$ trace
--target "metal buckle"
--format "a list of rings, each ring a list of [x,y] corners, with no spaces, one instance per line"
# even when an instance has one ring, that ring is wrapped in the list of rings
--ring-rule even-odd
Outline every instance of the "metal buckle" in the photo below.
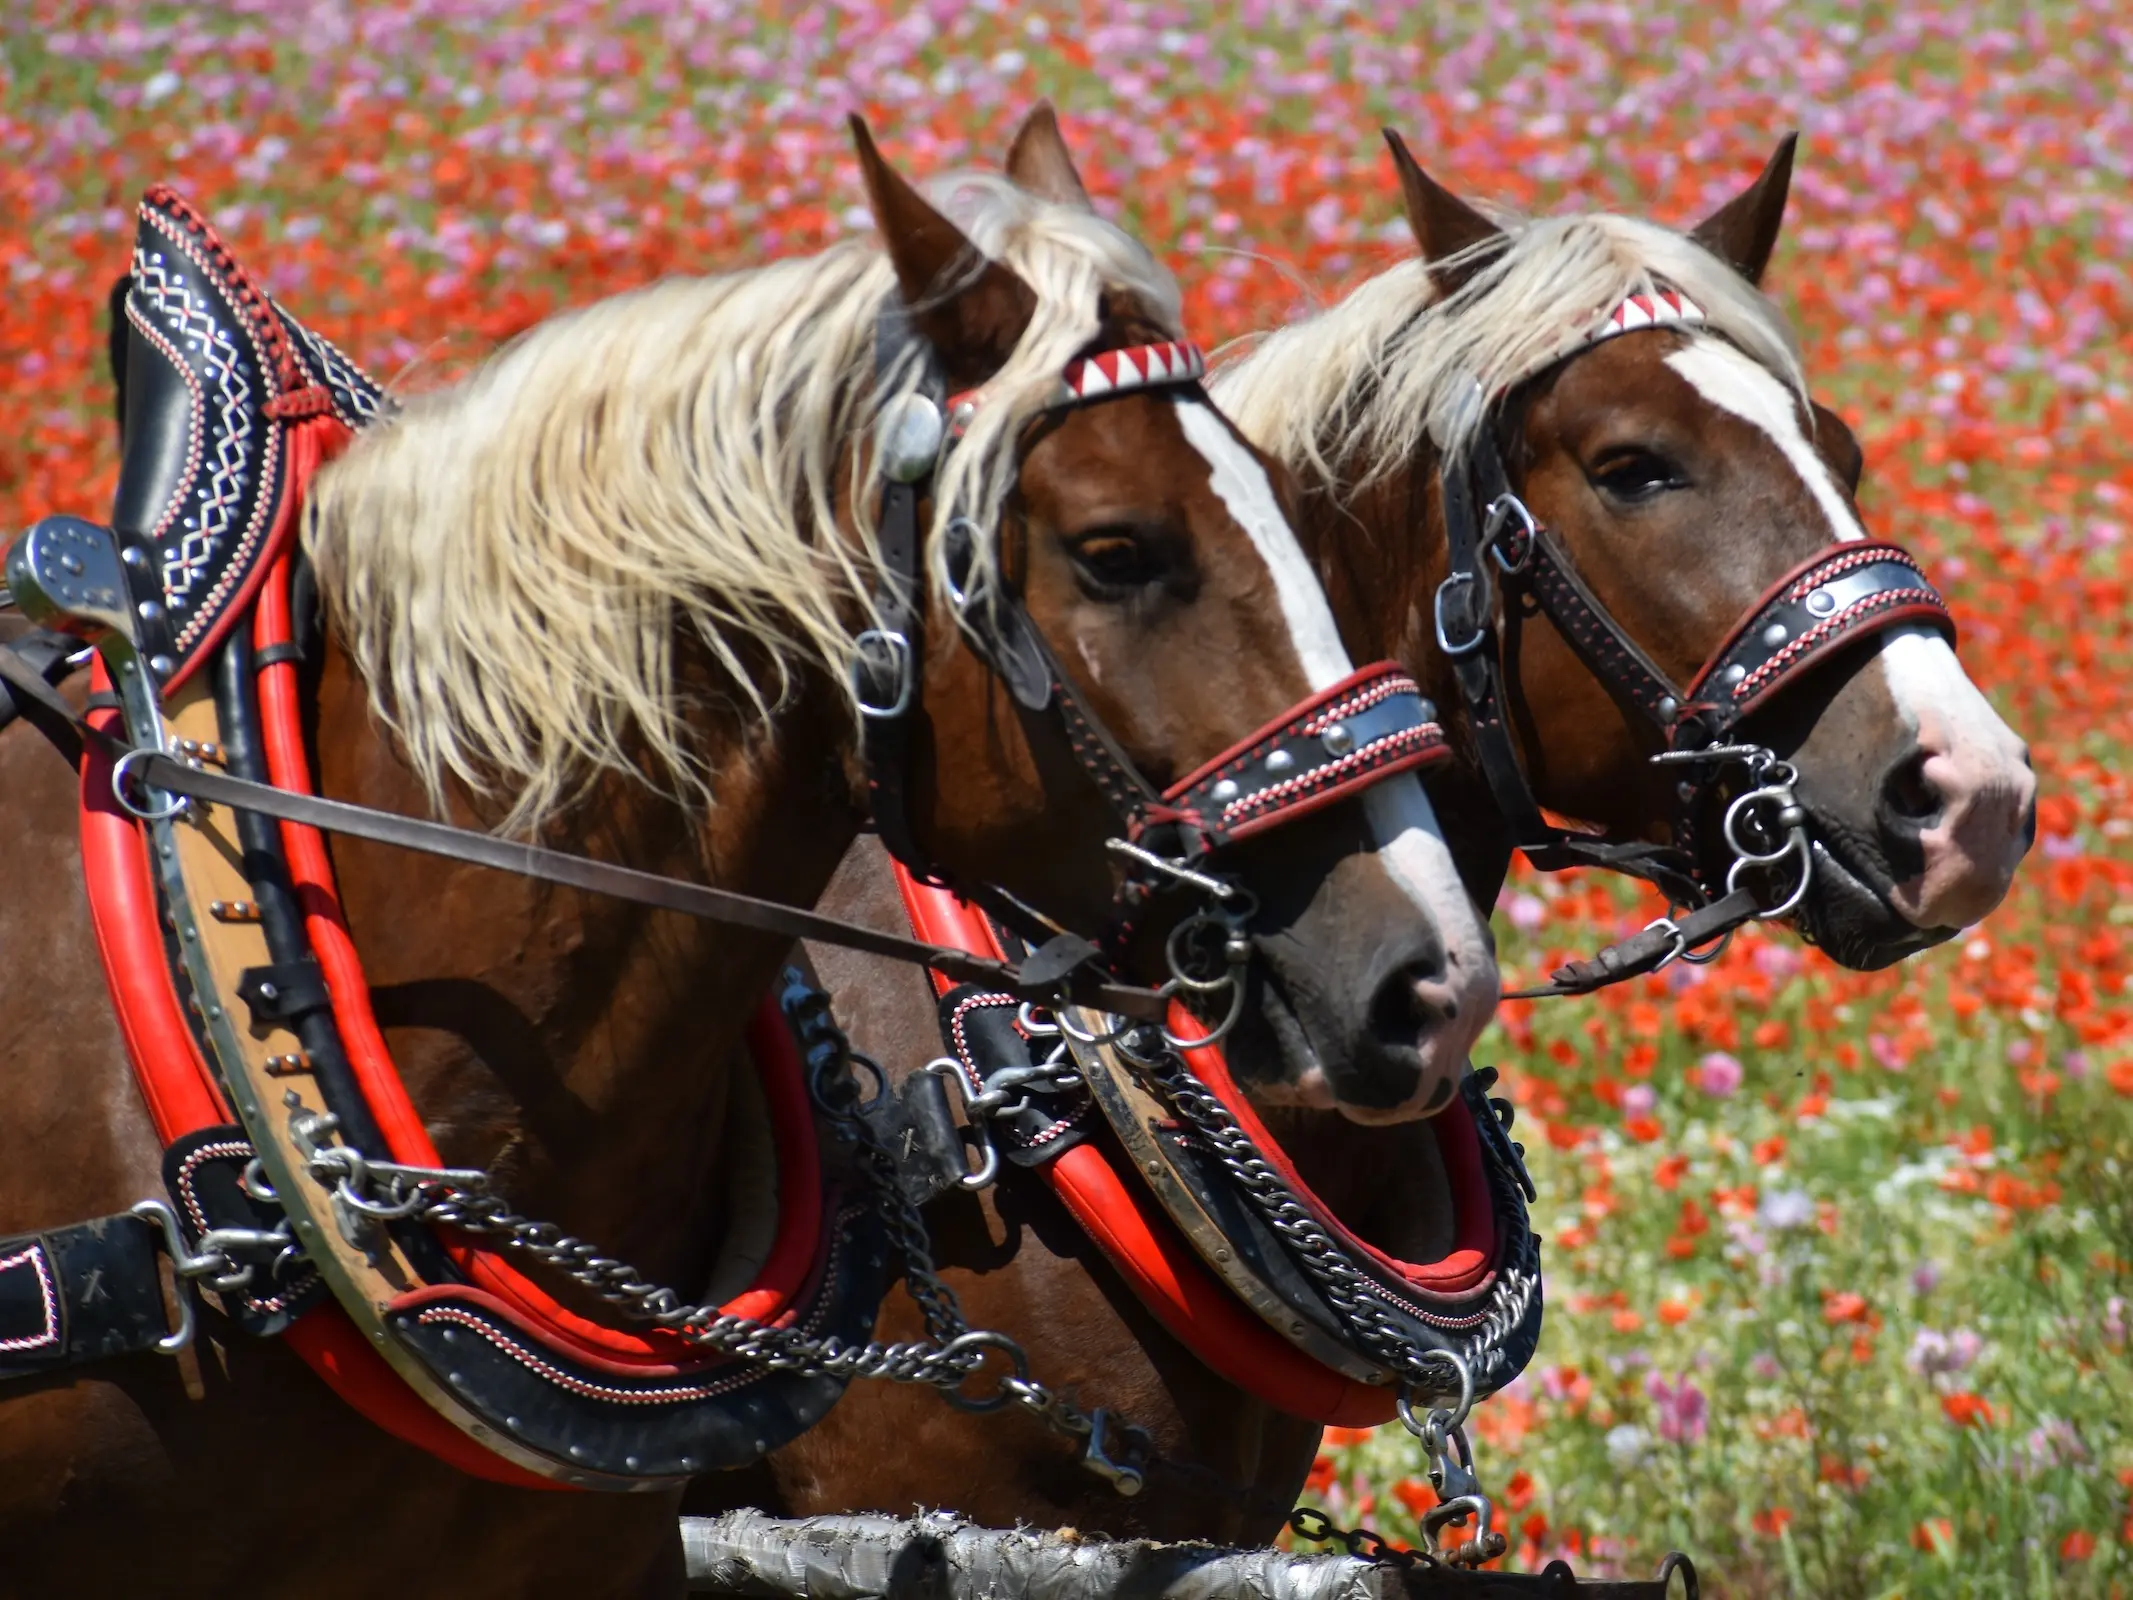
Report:
[[[1540,529],[1535,518],[1517,495],[1507,491],[1496,498],[1488,508],[1480,547],[1491,554],[1502,572],[1513,576],[1523,573],[1530,565],[1537,545]],[[1524,540],[1521,553],[1515,562],[1506,560],[1503,551],[1503,536],[1514,521],[1520,524]]]
[[[869,627],[854,638],[853,691],[862,717],[872,720],[893,720],[906,714],[912,705],[916,683],[910,641],[902,632]],[[895,673],[895,694],[888,705],[868,701],[867,692],[872,668],[879,663]]]
[[[159,1231],[165,1252],[170,1257],[176,1278],[177,1326],[154,1346],[158,1352],[174,1357],[193,1344],[196,1327],[190,1283],[195,1279],[207,1277],[223,1278],[231,1274],[235,1263],[219,1251],[194,1255],[187,1244],[174,1209],[165,1200],[143,1199],[130,1208],[131,1214]]]
[[[1487,591],[1485,582],[1478,572],[1453,572],[1440,584],[1435,594],[1434,621],[1436,642],[1446,656],[1456,659],[1471,654],[1481,647],[1487,637],[1487,627],[1478,615],[1467,618],[1473,629],[1473,636],[1455,645],[1447,633],[1448,600],[1454,591],[1463,588],[1482,598],[1485,606]]]
[[[1669,952],[1650,971],[1655,973],[1688,956],[1688,948],[1685,934],[1671,916],[1663,916],[1648,923],[1642,931],[1663,930],[1671,936],[1673,944]]]

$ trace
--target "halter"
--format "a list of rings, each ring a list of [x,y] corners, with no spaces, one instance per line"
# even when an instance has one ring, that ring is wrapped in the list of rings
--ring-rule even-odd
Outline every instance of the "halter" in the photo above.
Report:
[[[959,516],[947,522],[948,562],[963,635],[1025,710],[1056,716],[1072,752],[1123,827],[1109,848],[1128,865],[1101,946],[1114,954],[1159,888],[1180,884],[1201,894],[1217,909],[1191,917],[1171,942],[1172,992],[1230,992],[1232,1020],[1243,995],[1238,971],[1249,952],[1240,942],[1250,898],[1209,869],[1210,858],[1225,847],[1451,754],[1432,705],[1396,662],[1369,665],[1310,696],[1165,790],[1150,783],[1073,684],[1011,587],[972,596],[965,582],[985,530]],[[924,884],[951,886],[915,840],[906,800],[910,744],[924,657],[919,514],[940,464],[986,399],[981,389],[937,399],[925,382],[882,403],[876,431],[877,465],[883,479],[878,539],[884,576],[873,602],[878,624],[858,636],[854,672],[872,814],[881,840],[894,858]],[[1102,351],[1069,363],[1045,413],[1156,389],[1198,390],[1207,363],[1196,345],[1174,340]],[[958,883],[951,885],[1040,949],[1033,961],[1093,956],[1099,949],[992,885]],[[884,310],[877,333],[877,374],[884,380],[900,366],[914,337],[900,308]],[[1182,946],[1200,933],[1215,934],[1227,976],[1209,976]]]
[[[1739,724],[1841,648],[1900,625],[1925,622],[1955,641],[1953,617],[1913,557],[1892,543],[1845,541],[1812,555],[1772,585],[1728,630],[1687,686],[1678,688],[1585,584],[1555,535],[1537,521],[1509,484],[1491,417],[1472,431],[1472,443],[1439,469],[1450,569],[1435,595],[1435,632],[1468,705],[1483,775],[1520,851],[1541,871],[1595,864],[1641,877],[1661,888],[1686,914],[1659,919],[1635,937],[1561,969],[1547,985],[1506,998],[1582,993],[1665,966],[1750,921],[1789,915],[1808,892],[1813,868],[1804,813],[1793,790],[1797,772],[1766,747],[1738,740]],[[1550,619],[1613,698],[1641,714],[1668,746],[1653,762],[1679,771],[1670,847],[1592,838],[1548,823],[1527,782],[1505,719],[1500,629],[1519,615],[1514,600],[1527,597]],[[1704,324],[1706,314],[1686,294],[1664,288],[1630,298],[1555,350],[1550,365],[1632,331]],[[1727,806],[1721,831],[1733,857],[1721,890],[1708,877],[1697,843],[1697,817],[1727,771],[1746,769],[1750,787]],[[1767,903],[1744,883],[1750,872],[1774,870],[1796,861],[1799,878],[1779,901]]]

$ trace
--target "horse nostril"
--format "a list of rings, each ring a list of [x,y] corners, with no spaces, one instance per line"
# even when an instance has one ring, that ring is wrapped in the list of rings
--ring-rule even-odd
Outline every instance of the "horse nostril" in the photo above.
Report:
[[[1381,983],[1368,1008],[1370,1033],[1382,1043],[1413,1046],[1422,1036],[1456,1018],[1459,1009],[1452,991],[1433,969],[1409,965],[1389,974]]]
[[[1939,821],[1945,804],[1944,797],[1926,773],[1928,754],[1922,750],[1916,750],[1895,765],[1884,780],[1883,797],[1886,813],[1893,820],[1913,831],[1922,831]]]

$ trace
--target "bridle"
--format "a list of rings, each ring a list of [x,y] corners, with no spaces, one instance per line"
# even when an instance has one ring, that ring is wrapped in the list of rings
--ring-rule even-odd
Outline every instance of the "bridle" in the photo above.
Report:
[[[1202,906],[1172,929],[1165,948],[1172,975],[1162,992],[1208,1002],[1226,993],[1229,1011],[1218,1038],[1240,1015],[1250,947],[1243,934],[1256,903],[1215,859],[1226,847],[1451,754],[1433,706],[1397,662],[1369,665],[1318,691],[1164,790],[1147,779],[1065,673],[1011,584],[993,583],[974,593],[969,581],[979,543],[993,536],[962,515],[945,521],[952,598],[962,635],[1025,712],[1055,718],[1071,752],[1122,827],[1107,847],[1125,866],[1108,922],[1092,942],[991,884],[948,880],[917,841],[908,808],[908,769],[925,652],[920,537],[935,475],[986,397],[981,389],[947,396],[922,361],[920,384],[883,400],[874,444],[882,485],[878,540],[884,577],[872,600],[876,623],[857,637],[854,679],[873,822],[886,849],[924,884],[953,888],[1036,947],[1025,971],[1053,960],[1115,958],[1147,905],[1165,888],[1199,895]],[[1175,388],[1201,400],[1205,358],[1195,345],[1175,340],[1102,351],[1070,362],[1042,417],[1138,391]],[[884,382],[911,362],[914,336],[901,309],[890,308],[877,327],[877,373]]]
[[[1913,557],[1892,543],[1847,541],[1814,553],[1769,587],[1730,627],[1687,686],[1677,686],[1592,592],[1553,533],[1539,523],[1510,485],[1495,427],[1506,392],[1464,431],[1472,442],[1445,457],[1438,471],[1450,566],[1433,603],[1436,643],[1451,662],[1470,715],[1480,768],[1517,849],[1543,872],[1595,865],[1641,877],[1666,892],[1674,910],[1631,938],[1558,970],[1548,983],[1506,998],[1580,994],[1660,968],[1676,959],[1711,960],[1734,928],[1793,913],[1812,886],[1813,856],[1794,768],[1767,747],[1744,739],[1740,725],[1840,649],[1895,627],[1923,622],[1955,640],[1953,617]],[[1528,603],[1548,617],[1612,698],[1640,715],[1666,747],[1651,760],[1681,775],[1674,792],[1670,844],[1605,839],[1549,823],[1526,780],[1505,716],[1504,643]],[[1550,366],[1609,339],[1646,328],[1695,326],[1707,320],[1699,306],[1676,290],[1634,295],[1554,354]],[[1719,831],[1730,858],[1721,878],[1708,866],[1698,829],[1713,799],[1745,772],[1747,785],[1726,802]],[[1785,891],[1767,899],[1748,880],[1797,870]]]

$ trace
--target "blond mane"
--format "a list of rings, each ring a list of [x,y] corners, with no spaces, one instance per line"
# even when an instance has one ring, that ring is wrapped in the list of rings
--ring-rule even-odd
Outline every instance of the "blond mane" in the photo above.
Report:
[[[876,316],[896,293],[893,269],[874,246],[853,242],[811,257],[715,276],[669,280],[565,313],[527,332],[454,387],[410,397],[398,417],[369,429],[313,482],[302,533],[338,630],[370,686],[372,701],[439,805],[449,779],[509,805],[505,828],[536,828],[601,772],[650,773],[680,799],[709,802],[712,774],[691,744],[673,670],[682,628],[694,632],[756,715],[767,718],[811,670],[844,684],[880,569],[874,534],[875,494],[858,479],[864,450],[841,487],[837,463],[869,434],[880,398],[914,389],[925,375],[916,356],[876,385]],[[1036,314],[936,482],[933,582],[945,586],[940,529],[955,514],[992,529],[1015,478],[1014,444],[1028,420],[1052,401],[1062,369],[1099,331],[1099,297],[1123,291],[1175,334],[1180,302],[1174,282],[1133,239],[1087,212],[1042,201],[989,174],[934,185],[934,200],[986,254],[1014,269],[1036,294]],[[839,487],[848,491],[857,542],[835,532]]]
[[[1728,265],[1683,234],[1645,221],[1605,213],[1531,220],[1504,219],[1510,242],[1453,295],[1440,299],[1421,260],[1408,260],[1372,278],[1329,309],[1274,332],[1217,371],[1211,385],[1221,407],[1250,438],[1292,468],[1346,493],[1363,487],[1412,462],[1428,440],[1447,452],[1463,449],[1483,417],[1475,395],[1498,396],[1558,360],[1570,344],[1628,297],[1666,285],[1683,291],[1704,310],[1709,331],[1729,340],[1805,396],[1805,382],[1794,337],[1775,307]]]

